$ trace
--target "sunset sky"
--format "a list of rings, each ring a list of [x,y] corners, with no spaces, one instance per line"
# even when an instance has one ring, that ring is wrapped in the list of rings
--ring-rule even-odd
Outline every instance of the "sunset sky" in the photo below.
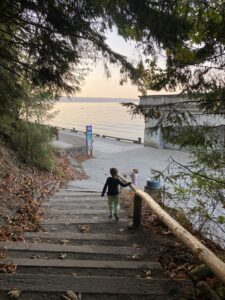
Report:
[[[136,86],[134,86],[129,83],[123,85],[123,86],[119,85],[120,76],[119,71],[116,67],[111,66],[111,72],[112,78],[107,78],[104,73],[103,65],[99,62],[95,69],[86,77],[85,84],[82,88],[82,91],[75,96],[82,97],[99,97],[122,98],[128,98],[137,99],[140,94]],[[137,59],[140,54],[135,48],[135,44],[130,42],[126,42],[113,31],[108,34],[108,43],[114,51],[118,51],[119,53],[124,55],[132,59],[132,60]]]

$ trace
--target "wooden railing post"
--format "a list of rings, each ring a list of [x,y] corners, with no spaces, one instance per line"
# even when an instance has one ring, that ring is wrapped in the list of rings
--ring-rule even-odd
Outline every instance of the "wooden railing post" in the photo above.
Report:
[[[58,142],[59,138],[59,128],[57,128],[56,131],[56,139]]]
[[[135,194],[134,199],[133,217],[133,227],[136,228],[140,228],[142,222],[141,218],[142,220],[142,198],[139,196]]]

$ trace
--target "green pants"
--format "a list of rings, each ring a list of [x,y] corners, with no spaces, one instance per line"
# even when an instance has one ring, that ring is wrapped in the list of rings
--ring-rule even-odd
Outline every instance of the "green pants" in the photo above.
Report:
[[[108,203],[109,207],[110,215],[112,215],[112,213],[118,214],[119,208],[120,210],[119,195],[114,195],[116,196],[108,196]]]

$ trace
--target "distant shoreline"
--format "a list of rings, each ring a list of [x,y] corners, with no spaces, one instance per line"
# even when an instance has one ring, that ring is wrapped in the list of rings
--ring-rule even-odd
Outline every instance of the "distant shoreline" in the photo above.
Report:
[[[129,98],[105,98],[99,97],[101,98],[95,97],[70,97],[62,96],[62,98],[61,96],[57,102],[63,103],[85,102],[89,102],[88,103],[94,102],[92,103],[96,102],[113,103],[111,102],[118,103],[122,103],[135,102],[139,101],[139,99]]]

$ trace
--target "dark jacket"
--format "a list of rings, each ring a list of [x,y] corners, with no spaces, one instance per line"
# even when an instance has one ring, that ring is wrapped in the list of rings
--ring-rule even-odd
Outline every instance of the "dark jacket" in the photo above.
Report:
[[[124,183],[117,178],[115,177],[108,177],[104,186],[101,196],[105,196],[104,195],[106,191],[107,190],[107,195],[112,196],[117,195],[119,194],[119,190],[118,186],[121,185],[122,187],[126,187],[126,186],[130,185],[130,181],[129,183]],[[108,188],[108,191],[107,189]]]

